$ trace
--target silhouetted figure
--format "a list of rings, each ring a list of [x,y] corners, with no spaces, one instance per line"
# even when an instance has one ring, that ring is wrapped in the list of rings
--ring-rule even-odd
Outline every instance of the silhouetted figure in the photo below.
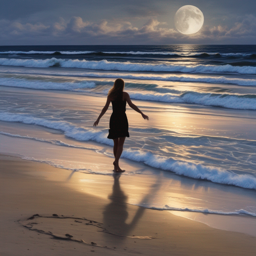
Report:
[[[113,112],[110,119],[110,126],[108,138],[113,139],[114,143],[113,151],[115,159],[113,163],[115,172],[124,172],[119,165],[119,160],[121,156],[123,149],[124,142],[126,137],[129,137],[128,126],[128,122],[127,117],[125,112],[126,110],[126,101],[130,107],[136,111],[141,114],[144,119],[149,120],[148,116],[142,113],[137,106],[132,103],[129,94],[123,91],[125,84],[122,79],[116,79],[116,80],[113,86],[110,90],[108,94],[107,101],[98,118],[95,122],[93,126],[97,126],[99,122],[101,117],[105,114],[111,101],[112,103]]]

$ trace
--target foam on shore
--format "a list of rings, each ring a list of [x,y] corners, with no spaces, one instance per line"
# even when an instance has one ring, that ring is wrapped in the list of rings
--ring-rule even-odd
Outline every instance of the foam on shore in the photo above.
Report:
[[[174,211],[189,212],[193,212],[207,214],[214,214],[219,215],[234,216],[248,215],[246,216],[256,217],[256,213],[247,211],[247,210],[242,209],[233,211],[225,212],[226,211],[207,209],[194,209],[186,207],[181,208],[173,207],[166,205],[164,207],[160,207],[146,206],[142,204],[136,204],[134,205],[138,206],[154,210],[158,210],[163,211],[163,210]]]
[[[93,88],[95,87],[95,83],[93,82],[82,81],[80,82],[53,82],[47,81],[31,80],[15,78],[0,78],[0,85],[5,86],[11,87],[26,88],[30,89],[47,90],[58,90],[71,91],[76,89]]]
[[[224,185],[232,185],[243,188],[256,190],[256,177],[249,174],[244,174],[242,175],[231,172],[218,167],[209,166],[205,166],[201,164],[196,164],[188,162],[178,161],[171,158],[156,155],[150,152],[137,149],[128,149],[123,152],[122,157],[134,161],[143,163],[147,165],[161,170],[173,172],[175,174],[200,180],[205,180]],[[21,122],[27,124],[31,124],[38,125],[54,129],[63,131],[66,136],[79,141],[94,141],[102,144],[113,145],[112,140],[107,139],[107,131],[98,131],[94,129],[88,129],[80,127],[65,121],[48,120],[41,118],[36,118],[32,116],[20,114],[14,114],[6,112],[0,112],[0,120],[10,122]]]

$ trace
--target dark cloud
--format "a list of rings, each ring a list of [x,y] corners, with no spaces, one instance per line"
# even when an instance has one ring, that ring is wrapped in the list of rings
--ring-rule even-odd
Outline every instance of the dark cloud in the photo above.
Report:
[[[62,19],[49,25],[42,23],[23,23],[15,21],[0,20],[0,32],[3,36],[1,37],[0,44],[26,44],[54,44],[162,44],[185,43],[211,43],[230,42],[245,42],[245,40],[254,40],[256,36],[254,32],[256,29],[256,17],[252,15],[247,15],[244,19],[236,22],[231,27],[225,26],[205,26],[202,31],[194,35],[183,35],[179,33],[174,29],[165,26],[166,24],[155,19],[150,19],[141,27],[136,26],[128,21],[111,21],[103,20],[97,23],[84,20],[80,17],[74,17],[67,21]]]

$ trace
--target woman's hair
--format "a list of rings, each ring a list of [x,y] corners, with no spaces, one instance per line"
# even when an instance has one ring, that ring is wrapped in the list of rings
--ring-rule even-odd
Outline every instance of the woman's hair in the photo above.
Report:
[[[118,79],[115,80],[113,87],[109,90],[108,94],[108,98],[109,97],[114,100],[118,95],[119,93],[123,92],[125,84],[123,80],[123,79],[118,78]]]

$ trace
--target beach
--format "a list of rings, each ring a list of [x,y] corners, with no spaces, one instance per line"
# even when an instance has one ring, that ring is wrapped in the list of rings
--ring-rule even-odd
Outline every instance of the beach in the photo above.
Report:
[[[81,255],[92,253],[98,255],[129,255],[133,254],[154,255],[254,255],[256,247],[255,242],[255,237],[235,232],[222,231],[163,211],[155,211],[126,204],[128,195],[120,177],[120,181],[115,181],[112,176],[105,179],[101,176],[94,177],[90,174],[74,174],[71,180],[67,182],[68,171],[60,170],[45,164],[22,160],[16,157],[1,155],[1,189],[4,193],[4,197],[1,201],[1,225],[2,229],[0,247],[1,255],[68,255],[72,254]],[[93,178],[94,182],[90,184],[91,189],[98,190],[109,195],[108,199],[86,192],[87,186],[82,185],[79,181]],[[74,237],[67,239],[62,239],[67,234]],[[29,220],[27,219],[36,214],[40,215]],[[42,233],[42,231],[49,232],[53,235]],[[100,229],[99,224],[106,230]],[[152,192],[157,189],[152,187]],[[103,183],[109,183],[108,187]],[[95,223],[99,226],[91,226]],[[83,187],[85,191],[80,190]]]
[[[1,196],[1,224],[4,228],[1,236],[0,255],[63,255],[93,253],[112,255],[140,254],[153,255],[255,255],[256,219],[256,137],[255,133],[256,117],[256,75],[254,55],[256,51],[253,46],[176,46],[34,46],[0,47],[0,112]],[[120,165],[125,171],[121,176],[113,172],[112,140],[107,139],[111,105],[97,127],[93,125],[105,103],[107,94],[115,79],[120,77],[125,80],[125,89],[133,101],[149,118],[148,122],[126,105],[130,137],[126,139]]]

